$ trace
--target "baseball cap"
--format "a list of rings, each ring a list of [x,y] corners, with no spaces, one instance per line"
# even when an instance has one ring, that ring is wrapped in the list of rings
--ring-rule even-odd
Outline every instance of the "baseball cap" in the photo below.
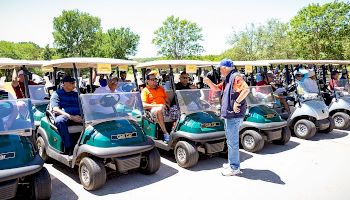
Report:
[[[62,79],[63,84],[65,82],[75,82],[75,79],[72,77],[68,75],[66,76]]]
[[[233,67],[234,65],[233,66],[233,61],[230,59],[224,58],[226,59],[224,59],[219,63],[219,67]]]
[[[25,74],[24,73],[24,71],[22,70],[20,70],[17,75],[18,76]]]

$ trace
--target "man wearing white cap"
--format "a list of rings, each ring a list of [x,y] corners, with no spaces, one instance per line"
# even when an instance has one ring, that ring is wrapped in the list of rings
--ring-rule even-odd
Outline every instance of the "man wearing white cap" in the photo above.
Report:
[[[309,70],[308,74],[308,78],[305,79],[303,85],[304,91],[308,93],[318,93],[319,91],[319,90],[316,80],[316,75],[314,71],[313,70]]]

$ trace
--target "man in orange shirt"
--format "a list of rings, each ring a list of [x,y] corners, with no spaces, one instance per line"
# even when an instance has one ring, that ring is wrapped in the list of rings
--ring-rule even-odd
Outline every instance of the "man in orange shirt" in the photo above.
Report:
[[[157,73],[151,73],[146,76],[147,87],[142,90],[141,95],[142,100],[144,108],[146,109],[150,109],[153,120],[154,119],[158,122],[164,134],[164,142],[168,142],[169,140],[169,134],[167,130],[166,129],[164,121],[165,111],[169,109],[170,102],[168,102],[168,97],[163,87],[158,85],[158,80],[156,77]]]

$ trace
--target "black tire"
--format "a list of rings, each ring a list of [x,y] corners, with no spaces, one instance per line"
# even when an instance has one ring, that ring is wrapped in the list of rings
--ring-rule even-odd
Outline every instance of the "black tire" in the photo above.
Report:
[[[294,129],[294,133],[296,136],[297,137],[303,139],[309,139],[313,137],[316,133],[317,130],[315,125],[314,123],[310,121],[305,119],[301,119],[296,122],[293,129]]]
[[[336,129],[345,130],[349,128],[350,126],[350,116],[346,113],[342,112],[338,112],[334,114],[333,113],[332,118]]]
[[[265,142],[261,134],[254,130],[245,130],[241,136],[241,142],[242,146],[246,151],[254,153],[260,151],[264,146],[264,142]]]
[[[288,127],[284,127],[282,130],[282,135],[281,139],[275,140],[274,139],[273,143],[279,145],[284,145],[289,142],[291,136],[291,132],[289,128]]]
[[[50,199],[51,197],[51,190],[52,192],[51,185],[51,179],[50,175],[48,171],[44,166],[40,171],[33,175],[32,184],[32,194],[31,199],[39,200],[43,200]]]
[[[40,156],[43,160],[45,162],[47,161],[49,157],[48,156],[46,152],[46,145],[42,137],[40,136],[39,136],[36,141],[36,147]]]
[[[175,157],[177,162],[179,166],[185,168],[189,168],[197,164],[199,158],[199,154],[195,146],[185,141],[179,141],[176,145],[174,151]]]
[[[80,162],[79,167],[79,178],[81,183],[85,189],[90,191],[95,190],[101,187],[105,184],[107,176],[106,174],[106,170],[105,166],[103,162],[95,158],[84,157]]]
[[[330,123],[329,127],[328,128],[324,130],[320,130],[321,133],[323,133],[327,134],[332,132],[335,127],[335,120],[334,122],[333,118],[329,117],[328,119]]]
[[[158,150],[156,149],[158,148],[154,148],[146,154],[145,157],[141,162],[140,171],[141,173],[149,175],[149,174],[153,174],[159,170],[161,161],[160,160],[160,155]]]

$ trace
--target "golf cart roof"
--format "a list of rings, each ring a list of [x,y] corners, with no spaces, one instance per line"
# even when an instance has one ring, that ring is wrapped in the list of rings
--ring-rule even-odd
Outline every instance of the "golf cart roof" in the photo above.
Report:
[[[42,68],[50,68],[54,67],[63,68],[73,68],[73,63],[75,63],[76,67],[79,68],[96,68],[98,63],[99,64],[111,64],[112,67],[115,67],[123,65],[136,65],[137,63],[136,61],[128,60],[116,59],[106,58],[78,57],[75,57],[71,58],[66,58],[58,59],[50,61],[47,63],[43,64]]]
[[[196,60],[158,60],[156,61],[152,61],[138,64],[136,67],[137,68],[159,68],[171,66],[176,68],[177,67],[183,67],[187,65],[195,65],[198,67],[202,67],[215,66],[219,63],[217,62],[208,61]]]
[[[350,64],[350,61],[348,60],[266,60],[271,64],[305,64],[314,64],[318,65],[333,64]]]
[[[48,62],[49,61],[35,60],[18,60],[7,58],[0,58],[0,68],[3,69],[12,69],[18,67],[24,66],[29,67],[39,67]]]
[[[262,60],[258,60],[256,61],[233,61],[234,66],[269,66],[270,64],[269,62]]]

